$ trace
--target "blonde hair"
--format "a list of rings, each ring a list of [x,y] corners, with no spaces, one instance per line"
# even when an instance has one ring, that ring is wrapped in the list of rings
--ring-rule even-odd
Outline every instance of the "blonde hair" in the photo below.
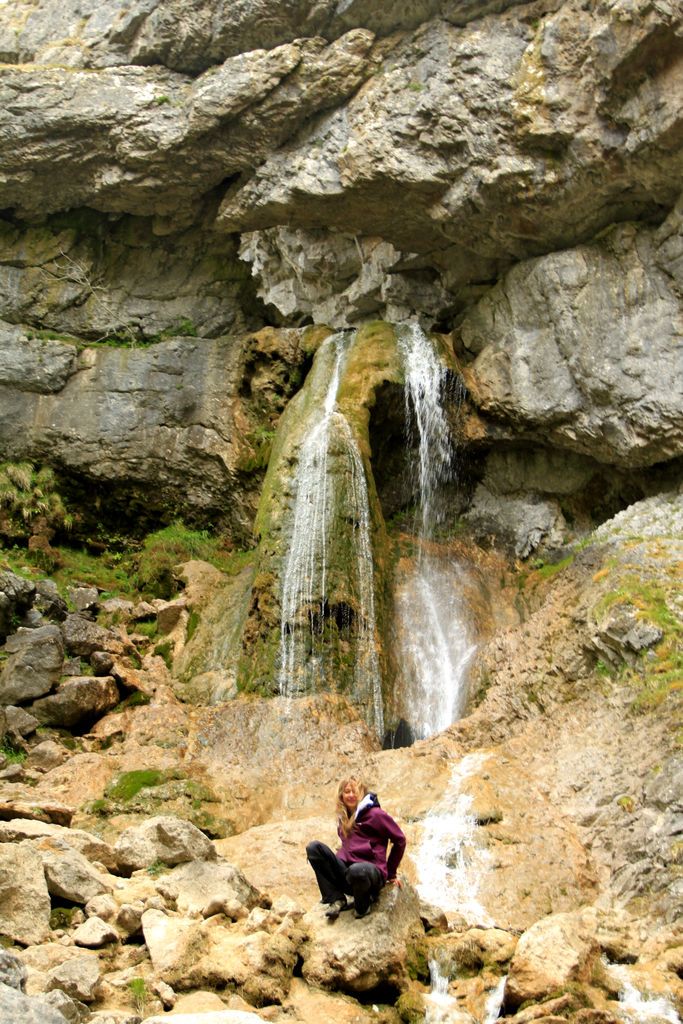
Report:
[[[354,829],[355,821],[355,817],[349,814],[348,810],[342,799],[342,794],[344,790],[349,784],[353,785],[359,801],[367,794],[368,789],[364,782],[355,775],[352,775],[341,780],[338,786],[337,791],[335,808],[339,826],[344,837],[348,837]]]

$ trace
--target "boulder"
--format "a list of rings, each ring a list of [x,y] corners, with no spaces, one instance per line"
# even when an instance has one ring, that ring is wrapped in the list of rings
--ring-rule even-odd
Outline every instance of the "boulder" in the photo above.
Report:
[[[101,875],[85,857],[74,849],[62,838],[46,837],[33,841],[34,848],[42,859],[47,884],[50,894],[83,905],[96,896],[111,891],[111,885],[105,877]]]
[[[56,1008],[52,1006],[46,998],[38,995],[27,995],[0,982],[0,1020],[8,1022],[21,1022],[21,1024],[65,1024],[65,1016]]]
[[[42,860],[29,841],[15,844],[0,844],[0,932],[24,945],[31,945],[47,941],[49,934],[50,899],[44,873]]]
[[[38,720],[24,709],[8,705],[4,710],[6,725],[6,730],[10,737],[14,737],[22,739],[34,732],[40,724]]]
[[[69,754],[65,747],[53,740],[45,740],[31,748],[29,756],[26,763],[29,767],[42,769],[47,771],[62,764],[68,759]]]
[[[7,704],[23,703],[49,693],[59,680],[64,656],[64,648],[59,628],[55,625],[47,625],[34,630],[21,629],[10,638],[4,647],[10,654],[0,676],[0,703]]]
[[[68,589],[68,597],[71,604],[78,613],[96,612],[99,607],[99,591],[94,587],[76,587]]]
[[[0,843],[16,843],[26,839],[35,840],[47,837],[62,841],[90,862],[102,864],[109,870],[115,870],[116,865],[112,847],[99,837],[81,829],[72,829],[52,822],[22,818],[16,818],[8,821],[0,821]]]
[[[213,843],[197,828],[189,822],[169,816],[158,816],[148,820],[144,824],[126,829],[119,837],[114,847],[114,852],[119,868],[128,873],[141,868],[145,868],[156,861],[171,866],[197,860],[216,860],[217,854]]]
[[[99,718],[118,704],[120,700],[120,695],[114,678],[110,676],[98,677],[76,676],[67,678],[59,684],[56,692],[33,702],[30,710],[42,723],[68,728],[72,728]]]
[[[175,990],[211,987],[238,986],[252,1004],[282,1003],[288,991],[298,955],[298,947],[287,934],[262,931],[247,935],[221,924],[217,917],[199,923],[195,920],[167,916],[157,909],[149,909],[142,916],[142,928],[155,973]]]
[[[592,911],[553,914],[538,921],[521,936],[514,952],[505,987],[504,1004],[507,1012],[514,1010],[527,1000],[536,1002],[574,982],[585,982],[590,980],[594,966],[601,955],[596,936],[596,923]]]
[[[8,950],[4,948],[0,950],[0,982],[19,991],[25,991],[28,973],[26,967],[18,957]]]
[[[63,621],[68,613],[68,609],[66,601],[60,596],[57,585],[52,579],[46,579],[36,582],[36,594],[34,602],[34,607],[38,609],[46,618],[57,621]]]
[[[220,858],[216,861],[196,860],[176,868],[157,883],[157,889],[164,898],[174,902],[179,912],[191,916],[199,914],[209,917],[209,911],[214,913],[234,911],[234,905],[241,909],[244,916],[254,907],[262,904],[263,898],[256,888],[250,884],[240,869]]]
[[[46,990],[61,989],[73,999],[87,1004],[91,1003],[96,999],[101,980],[101,974],[98,960],[96,956],[81,956],[70,959],[48,971]]]
[[[119,940],[119,935],[115,928],[97,916],[91,916],[73,932],[73,940],[75,945],[87,948],[95,949]]]
[[[318,904],[304,916],[304,923],[308,929],[310,938],[304,951],[303,977],[310,984],[360,995],[382,986],[400,990],[408,984],[405,963],[410,945],[424,935],[417,895],[409,884],[404,883],[403,888],[391,887],[385,888],[367,918],[357,921],[351,912],[342,913],[332,927],[325,915],[323,906]]]
[[[123,654],[125,645],[112,631],[105,629],[76,612],[67,616],[60,626],[66,650],[70,654],[88,658],[96,651],[105,651],[115,654]]]

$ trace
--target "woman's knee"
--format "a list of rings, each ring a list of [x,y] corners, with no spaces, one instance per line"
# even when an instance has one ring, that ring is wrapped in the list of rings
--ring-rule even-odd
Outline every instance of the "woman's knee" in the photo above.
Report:
[[[325,844],[320,841],[312,841],[307,844],[306,853],[308,860],[319,858],[324,852],[326,848]]]

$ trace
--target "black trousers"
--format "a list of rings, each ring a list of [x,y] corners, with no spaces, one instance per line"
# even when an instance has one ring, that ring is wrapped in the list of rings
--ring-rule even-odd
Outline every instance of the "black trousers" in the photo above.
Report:
[[[361,861],[348,864],[342,860],[326,845],[319,841],[312,841],[306,848],[307,858],[313,868],[324,903],[331,903],[349,894],[353,895],[356,910],[362,913],[368,910],[369,904],[377,899],[385,881],[381,871],[375,864]]]

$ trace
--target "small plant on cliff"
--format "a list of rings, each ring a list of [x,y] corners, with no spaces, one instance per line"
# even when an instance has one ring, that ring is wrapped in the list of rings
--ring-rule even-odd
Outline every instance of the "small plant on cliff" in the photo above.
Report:
[[[58,529],[70,530],[73,524],[73,518],[67,510],[56,488],[56,476],[48,466],[38,469],[30,462],[13,463],[6,462],[0,465],[0,532],[10,535],[14,534],[27,535]]]
[[[128,987],[131,993],[134,1009],[138,1014],[143,1015],[148,996],[148,992],[146,983],[144,978],[139,977],[131,979],[128,983]]]

